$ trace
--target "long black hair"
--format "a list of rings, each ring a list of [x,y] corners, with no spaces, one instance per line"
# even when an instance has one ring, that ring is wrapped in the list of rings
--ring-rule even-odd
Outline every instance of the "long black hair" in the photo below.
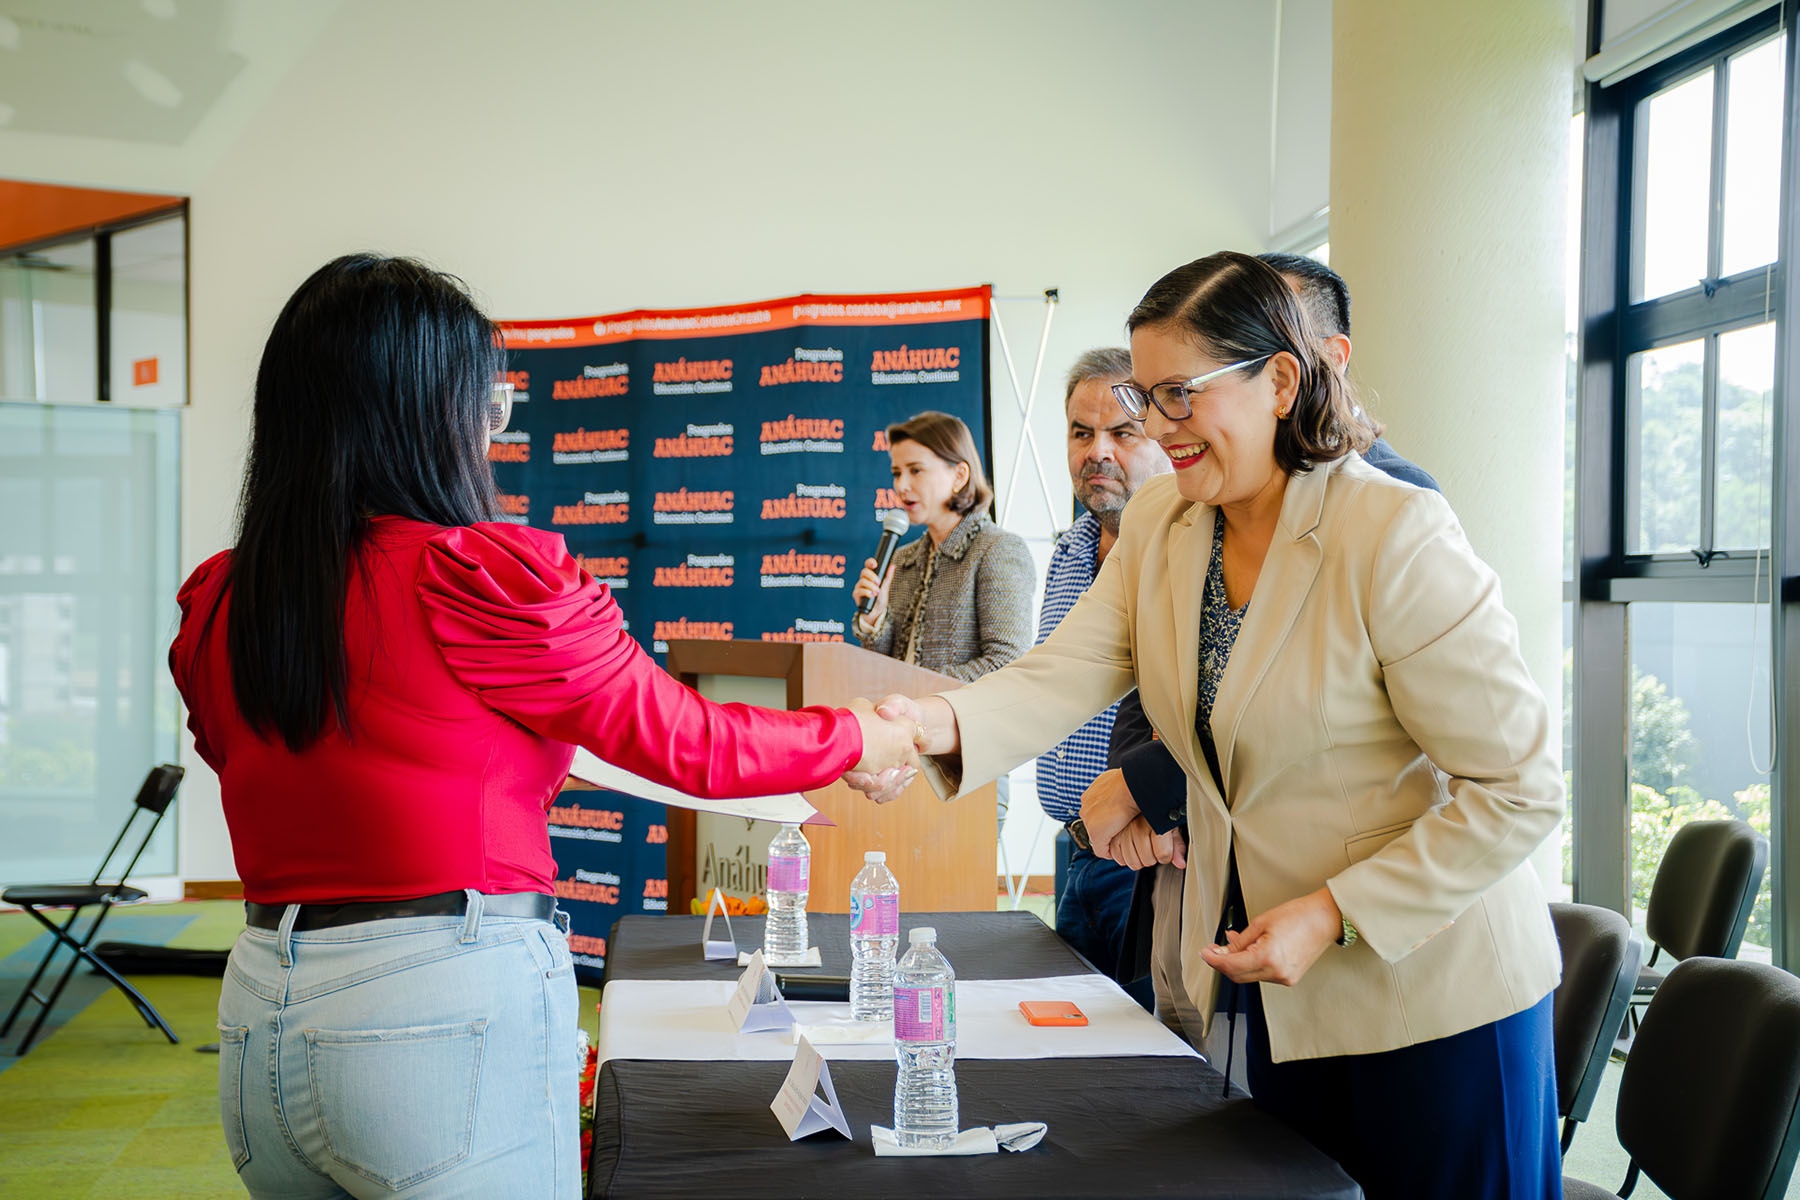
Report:
[[[1177,268],[1153,284],[1127,319],[1128,332],[1144,326],[1167,326],[1222,363],[1288,353],[1299,363],[1300,383],[1290,412],[1277,423],[1273,449],[1277,466],[1290,474],[1304,473],[1316,464],[1337,459],[1352,450],[1366,450],[1380,430],[1358,407],[1350,384],[1335,361],[1324,353],[1306,308],[1276,268],[1253,256],[1224,250]]]
[[[227,641],[236,704],[251,727],[298,753],[322,736],[329,720],[350,731],[343,621],[351,570],[371,516],[387,513],[447,527],[494,518],[496,497],[484,439],[491,389],[505,358],[497,327],[478,309],[459,280],[409,259],[355,253],[329,262],[305,281],[284,306],[266,343],[255,385],[252,438],[240,504],[238,538],[230,563],[230,606]]]

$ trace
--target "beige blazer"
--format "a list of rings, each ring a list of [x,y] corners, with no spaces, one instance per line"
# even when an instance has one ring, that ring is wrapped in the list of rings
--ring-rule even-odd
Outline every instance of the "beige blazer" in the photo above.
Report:
[[[1449,506],[1436,493],[1399,482],[1351,456],[1289,480],[1278,523],[1210,718],[1226,788],[1219,794],[1194,731],[1202,596],[1216,509],[1182,499],[1171,475],[1147,482],[1127,508],[1120,537],[1094,584],[1045,643],[1003,669],[945,697],[957,714],[963,755],[933,780],[948,799],[1049,748],[1136,685],[1150,721],[1186,772],[1190,842],[1182,927],[1182,981],[1196,1010],[1211,1015],[1217,979],[1197,953],[1219,927],[1231,846],[1252,915],[1326,885],[1362,937],[1352,948],[1328,948],[1297,986],[1261,988],[1275,1061],[1388,1050],[1457,1033],[1524,1010],[1550,992],[1560,977],[1560,959],[1541,886],[1526,857],[1560,822],[1564,788],[1546,705],[1520,658],[1516,624],[1502,604],[1497,576],[1474,554]]]

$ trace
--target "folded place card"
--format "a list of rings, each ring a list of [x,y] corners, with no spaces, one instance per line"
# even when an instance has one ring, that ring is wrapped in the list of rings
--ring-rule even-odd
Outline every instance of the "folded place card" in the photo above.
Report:
[[[750,963],[728,1003],[727,1010],[733,1028],[744,1033],[785,1030],[797,1023],[758,952],[751,956]]]
[[[728,961],[739,957],[729,920],[729,915],[725,908],[723,893],[715,888],[712,892],[702,933],[703,958],[709,961],[721,960]],[[715,941],[712,937],[714,915],[723,916],[725,924],[725,941]],[[747,957],[738,964],[746,965]]]
[[[871,1126],[872,1141],[877,1156],[947,1156],[992,1154],[1002,1148],[1015,1152],[1028,1150],[1036,1146],[1047,1133],[1047,1124],[1039,1122],[1026,1122],[963,1130],[949,1146],[938,1148],[917,1148],[900,1146],[890,1128]]]
[[[777,1095],[770,1106],[792,1141],[834,1128],[847,1139],[852,1136],[846,1117],[839,1102],[823,1056],[803,1037],[798,1044],[793,1063]]]
[[[801,956],[783,955],[771,955],[764,949],[764,961],[770,967],[817,967],[822,965],[821,952],[817,946],[812,946]],[[739,966],[747,966],[750,959],[750,953],[739,951],[737,957]]]

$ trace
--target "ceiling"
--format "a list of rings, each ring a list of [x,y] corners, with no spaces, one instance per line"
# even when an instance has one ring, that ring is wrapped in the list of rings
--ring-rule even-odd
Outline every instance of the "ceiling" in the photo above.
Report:
[[[0,0],[0,130],[86,136],[171,145],[182,143],[246,65],[247,59],[230,47],[241,0]]]

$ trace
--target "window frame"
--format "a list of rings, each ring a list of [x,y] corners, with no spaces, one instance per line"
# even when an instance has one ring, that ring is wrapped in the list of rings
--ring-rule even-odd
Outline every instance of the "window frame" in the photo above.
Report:
[[[90,242],[94,247],[94,285],[96,372],[96,392],[92,402],[104,404],[115,403],[111,390],[112,312],[113,281],[112,260],[112,237],[116,234],[175,219],[181,220],[183,273],[182,290],[183,353],[189,366],[183,395],[178,405],[155,405],[150,407],[188,408],[192,397],[191,226],[188,200],[184,198],[168,205],[84,230],[73,230],[0,248],[0,260],[23,256],[55,248]],[[36,396],[13,399],[45,404],[86,403],[90,401],[56,400]]]
[[[1775,962],[1800,964],[1800,915],[1788,879],[1800,866],[1800,822],[1785,820],[1791,798],[1800,793],[1800,734],[1785,717],[1800,696],[1800,485],[1788,467],[1800,460],[1800,426],[1794,381],[1800,359],[1800,299],[1786,285],[1786,271],[1800,227],[1790,199],[1795,191],[1797,10],[1800,0],[1787,0],[1613,87],[1587,86],[1575,471],[1573,665],[1574,899],[1630,913],[1630,816],[1629,709],[1630,682],[1629,605],[1636,601],[1769,603],[1772,577],[1781,583],[1771,619],[1775,769],[1771,776]],[[1700,547],[1687,554],[1627,553],[1634,522],[1629,363],[1635,353],[1704,338]],[[1714,72],[1707,278],[1680,292],[1642,300],[1631,298],[1641,267],[1639,212],[1646,162],[1641,102],[1711,67]],[[1778,255],[1775,262],[1719,279],[1723,239],[1720,200],[1724,177],[1729,57],[1787,31],[1784,71]],[[1776,322],[1768,558],[1712,554],[1715,536],[1718,336],[1767,321]],[[1590,40],[1598,35],[1601,0],[1591,0]]]

